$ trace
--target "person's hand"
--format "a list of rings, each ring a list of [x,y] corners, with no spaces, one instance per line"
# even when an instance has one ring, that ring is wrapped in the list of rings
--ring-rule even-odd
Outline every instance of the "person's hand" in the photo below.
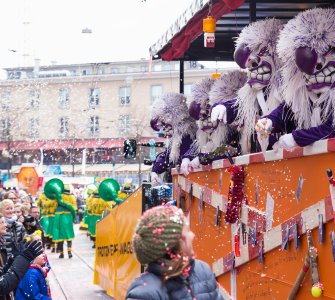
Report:
[[[189,167],[190,169],[191,167],[191,170],[197,169],[201,167],[200,160],[199,162],[199,158],[198,156],[196,157],[190,162]]]
[[[268,118],[263,118],[258,120],[255,126],[255,130],[256,130],[258,136],[262,138],[267,137],[270,135],[272,130],[273,126],[272,120]]]
[[[39,240],[35,240],[31,242],[26,242],[23,246],[23,250],[20,254],[24,257],[29,261],[33,261],[35,258],[43,253],[43,246],[41,241]]]
[[[162,183],[162,180],[156,172],[151,172],[151,182],[154,183]]]
[[[296,143],[292,134],[286,134],[282,136],[281,136],[277,142],[273,145],[273,150],[277,151],[277,150],[282,148],[289,151],[290,151],[294,150],[292,149],[298,146],[298,144]]]
[[[190,173],[189,172],[188,168],[190,163],[190,159],[188,158],[183,158],[182,161],[180,168],[180,172],[184,175],[186,176]]]
[[[227,122],[227,116],[226,107],[223,105],[218,105],[214,107],[211,112],[211,121],[212,123],[216,121],[222,121],[225,125]]]

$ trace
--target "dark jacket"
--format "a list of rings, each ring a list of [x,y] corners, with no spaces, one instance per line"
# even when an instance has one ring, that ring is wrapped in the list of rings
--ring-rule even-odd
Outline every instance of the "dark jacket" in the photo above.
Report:
[[[149,264],[147,271],[134,280],[128,289],[126,299],[129,300],[143,300],[147,299],[154,300],[191,300],[195,299],[200,300],[223,300],[223,298],[219,291],[215,277],[210,268],[205,262],[198,260],[193,260],[189,277],[181,276],[171,278],[164,283],[161,280],[161,268],[159,263],[153,263]]]
[[[30,263],[27,259],[20,255],[16,257],[10,266],[6,265],[7,257],[6,249],[2,246],[0,246],[0,253],[1,257],[0,262],[0,299],[10,299],[9,293],[15,290],[21,280],[29,267]],[[1,260],[4,264],[2,266]]]
[[[15,298],[17,300],[31,299],[38,300],[48,300],[52,299],[48,295],[48,288],[45,277],[40,269],[32,265],[26,273],[24,277],[21,281],[16,291]]]
[[[8,256],[9,255],[13,254],[13,250],[16,251],[13,248],[19,249],[19,245],[23,240],[26,232],[24,227],[21,223],[17,221],[10,225],[7,225],[7,231],[5,235],[4,236],[5,241],[5,245],[7,252]]]

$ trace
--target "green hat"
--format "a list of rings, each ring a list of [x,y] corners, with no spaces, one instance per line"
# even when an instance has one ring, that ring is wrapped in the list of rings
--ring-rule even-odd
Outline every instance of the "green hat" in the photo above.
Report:
[[[155,261],[163,257],[179,245],[184,223],[184,216],[182,210],[174,206],[157,206],[146,211],[138,222],[133,240],[133,248],[138,261],[142,264],[147,264]]]

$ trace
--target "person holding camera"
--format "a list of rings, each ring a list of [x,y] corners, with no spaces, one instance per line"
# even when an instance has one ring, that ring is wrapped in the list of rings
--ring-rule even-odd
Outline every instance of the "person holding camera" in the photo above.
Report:
[[[16,256],[8,255],[6,248],[5,239],[7,224],[4,216],[0,213],[0,295],[1,299],[9,300],[14,298],[13,292],[17,287],[20,281],[24,276],[30,265],[30,262],[43,253],[43,248],[41,242],[37,240],[32,242],[20,242],[18,248],[20,249]]]

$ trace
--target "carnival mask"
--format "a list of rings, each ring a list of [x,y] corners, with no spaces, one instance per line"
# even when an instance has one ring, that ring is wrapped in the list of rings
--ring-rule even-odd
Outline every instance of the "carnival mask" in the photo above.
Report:
[[[335,87],[335,47],[329,47],[328,51],[321,55],[317,53],[314,49],[307,47],[301,47],[296,50],[295,55],[296,64],[302,73],[303,73],[308,91],[319,94],[319,93],[323,93],[329,89]]]
[[[266,46],[260,45],[252,51],[246,44],[242,44],[235,50],[234,55],[235,62],[243,69],[247,69],[248,78],[247,83],[253,88],[257,89],[261,89],[265,87],[269,84],[272,75],[273,65],[273,59]]]
[[[201,104],[196,102],[197,101],[192,101],[189,108],[189,113],[191,117],[198,121],[199,126],[201,130],[206,132],[209,133],[213,132],[217,127],[218,126],[218,122],[217,121],[213,122],[212,123],[210,113],[211,109],[211,105],[210,105],[207,100],[206,102]]]
[[[173,126],[170,124],[164,122],[158,119],[153,119],[150,121],[150,125],[152,129],[159,132],[164,134],[164,137],[171,137],[173,134]]]

